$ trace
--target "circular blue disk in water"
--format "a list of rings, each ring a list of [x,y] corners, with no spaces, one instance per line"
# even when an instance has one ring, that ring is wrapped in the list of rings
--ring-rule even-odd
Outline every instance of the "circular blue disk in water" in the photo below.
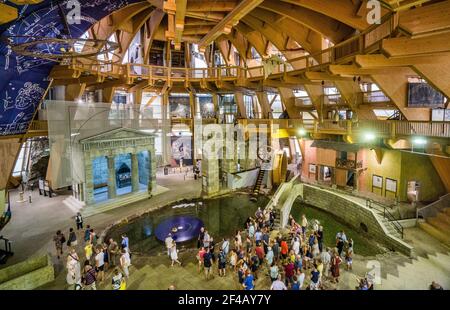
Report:
[[[162,221],[157,227],[155,231],[155,235],[159,241],[164,241],[167,237],[169,233],[171,234],[173,239],[177,242],[184,242],[195,238],[199,235],[201,227],[205,225],[199,218],[191,216],[173,216],[175,217],[170,217]]]

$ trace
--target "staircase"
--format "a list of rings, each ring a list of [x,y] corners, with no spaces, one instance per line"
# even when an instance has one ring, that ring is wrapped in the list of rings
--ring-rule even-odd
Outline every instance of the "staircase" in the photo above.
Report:
[[[81,212],[82,208],[85,207],[85,203],[76,199],[75,197],[71,196],[69,196],[69,197],[63,200],[63,204],[64,204],[76,214],[76,213]]]
[[[258,196],[259,196],[264,178],[266,170],[260,169],[257,177],[256,182],[253,189],[253,193],[252,195],[255,200]]]
[[[439,199],[439,200],[425,207],[418,209],[417,213],[418,217],[418,226],[430,235],[439,240],[446,245],[450,245],[450,234],[449,236],[450,228],[450,194],[447,194]]]
[[[449,253],[439,253],[429,254],[424,257],[420,256],[407,262],[403,262],[397,265],[395,274],[392,273],[382,274],[382,280],[381,284],[378,288],[385,290],[403,290],[407,289],[426,290],[428,289],[428,285],[433,281],[440,283],[446,289],[450,283],[450,279],[448,275],[450,274],[450,257]]]

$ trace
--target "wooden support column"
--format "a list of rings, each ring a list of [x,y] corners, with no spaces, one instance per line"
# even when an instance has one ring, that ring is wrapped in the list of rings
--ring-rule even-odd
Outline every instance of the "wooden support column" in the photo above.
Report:
[[[271,109],[267,95],[267,93],[263,91],[255,92],[258,99],[258,101],[260,105],[262,117],[262,119],[270,119],[271,117]]]
[[[103,103],[112,103],[114,96],[115,92],[115,88],[113,87],[103,88],[101,94],[102,94],[102,98],[101,98]]]
[[[315,85],[305,84],[304,87],[315,109],[316,109],[319,120],[319,121],[323,121],[324,117],[324,114],[326,117],[326,113],[323,113],[323,97],[324,93],[322,85]]]
[[[347,103],[354,113],[356,113],[360,119],[371,119],[376,120],[377,118],[372,109],[368,108],[360,108],[359,106],[361,103],[362,97],[358,97],[358,94],[362,93],[359,86],[359,82],[349,81],[343,81],[337,80],[334,82],[342,97]]]
[[[408,76],[413,76],[417,75],[411,68],[398,68],[395,74],[391,72],[387,74],[377,74],[371,75],[372,80],[378,85],[385,95],[389,97],[407,120],[428,121],[431,119],[431,112],[429,108],[408,108],[407,103],[407,90]]]
[[[292,89],[288,88],[280,87],[278,89],[282,103],[283,103],[286,110],[290,119],[299,119],[300,117],[300,110],[299,108],[295,106],[295,97]]]
[[[244,94],[241,92],[236,92],[234,93],[235,97],[235,101],[237,105],[239,118],[247,118],[247,113],[244,101]]]
[[[75,101],[80,99],[85,91],[86,85],[87,84],[83,83],[81,84],[71,84],[66,86],[65,91],[65,100],[70,101]]]

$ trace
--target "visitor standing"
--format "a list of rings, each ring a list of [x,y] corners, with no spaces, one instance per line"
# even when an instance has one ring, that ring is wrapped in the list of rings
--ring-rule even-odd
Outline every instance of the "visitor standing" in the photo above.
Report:
[[[235,248],[238,252],[242,246],[242,238],[240,230],[239,229],[236,233],[235,240]]]
[[[89,241],[90,241],[90,225],[88,225],[87,224],[86,229],[84,233],[84,239],[85,243]]]
[[[119,247],[117,243],[111,237],[109,240],[108,251],[110,260],[110,264],[113,266],[116,266],[117,264],[117,257],[119,254]]]
[[[301,290],[303,286],[305,278],[305,273],[303,272],[301,268],[298,268],[296,272],[296,276],[298,284],[299,290]]]
[[[207,230],[205,228],[203,242],[203,247],[206,249],[210,247],[211,238]]]
[[[83,218],[80,212],[79,211],[75,217],[75,219],[77,230],[78,231],[79,229],[83,229]]]
[[[268,247],[267,249],[267,253],[265,258],[267,262],[267,265],[270,266],[271,266],[274,260],[274,254],[272,248],[273,247]]]
[[[287,290],[287,288],[285,284],[281,281],[281,275],[278,275],[277,279],[274,281],[273,281],[271,285],[270,290]]]
[[[331,259],[330,250],[328,247],[323,249],[320,255],[320,258],[323,264],[323,276],[328,276]]]
[[[201,247],[197,255],[198,264],[198,268],[199,272],[200,273],[203,267],[203,261],[204,255],[206,252],[205,248],[203,247]]]
[[[227,256],[224,250],[222,249],[221,249],[218,256],[218,266],[219,276],[223,276],[223,278],[226,274],[226,268]]]
[[[235,249],[233,249],[231,250],[230,261],[230,269],[233,269],[231,270],[236,271],[237,263],[238,256]]]
[[[182,263],[178,260],[178,251],[176,246],[176,242],[174,241],[172,241],[172,245],[170,249],[170,257],[172,262],[171,263],[171,267],[175,266],[174,265],[174,263],[178,263],[181,267]]]
[[[281,255],[283,259],[286,259],[288,254],[288,250],[289,251],[287,242],[283,239],[281,242]]]
[[[102,284],[104,277],[104,255],[103,248],[102,246],[98,246],[95,251],[96,252],[95,259],[95,270],[97,273],[98,278]]]
[[[165,239],[165,243],[167,251],[167,254],[170,258],[171,254],[171,249],[173,245],[173,241],[174,241],[171,235],[171,233],[169,233],[167,237]]]
[[[89,261],[87,259],[84,264],[83,274],[83,283],[84,285],[83,289],[86,290],[96,290],[96,274],[95,269],[91,266]]]
[[[254,278],[250,271],[248,269],[246,272],[246,276],[244,280],[243,286],[245,290],[254,290]]]
[[[298,255],[300,251],[300,242],[298,237],[294,237],[293,241],[292,248],[296,256],[297,255]]]
[[[124,248],[123,248],[121,252],[120,263],[120,265],[125,276],[128,280],[129,274],[129,267],[131,264],[131,259],[128,251]]]
[[[70,287],[78,285],[81,285],[81,272],[79,258],[75,250],[76,249],[71,249],[67,257],[66,267],[67,269],[67,274],[66,279],[67,283]]]
[[[319,286],[319,279],[320,273],[317,269],[315,265],[311,274],[311,278],[310,289],[313,290],[318,290]]]
[[[205,274],[205,279],[207,280],[209,279],[211,275],[212,261],[212,255],[211,255],[209,247],[204,249],[206,250],[206,251],[203,256],[203,263]]]
[[[342,261],[338,251],[335,251],[333,254],[331,261],[331,273],[333,278],[333,282],[336,283],[340,282],[339,281],[340,271],[340,265]]]
[[[228,256],[230,245],[229,239],[228,238],[224,238],[222,244],[221,248],[223,251],[226,257],[227,256]]]
[[[93,246],[94,244],[94,246],[97,245],[97,235],[94,230],[94,229],[91,228],[90,231],[89,239]]]
[[[90,244],[89,240],[87,244],[86,244],[84,248],[86,260],[89,261],[90,261],[91,257],[93,253],[93,246],[91,242]]]
[[[317,236],[317,238],[319,246],[320,251],[322,252],[323,246],[323,236],[324,238],[323,227],[321,226],[319,226],[319,228],[316,234]]]
[[[121,244],[122,248],[125,248],[129,250],[130,246],[129,248],[129,239],[126,234],[122,234],[121,238],[122,238]]]
[[[277,262],[278,262],[279,257],[280,253],[280,247],[278,242],[274,242],[272,246],[272,250],[274,255],[274,261]]]
[[[200,230],[197,242],[197,248],[199,248],[203,247],[204,233],[205,235],[205,228],[203,227],[201,227]]]
[[[110,262],[110,256],[107,244],[105,243],[102,244],[102,245],[104,256],[104,269],[106,272],[109,268]]]
[[[113,290],[120,290],[122,283],[124,280],[123,276],[119,269],[117,267],[114,271],[114,273],[112,279],[112,286]]]
[[[306,233],[308,224],[308,221],[305,215],[303,213],[301,221],[302,233],[304,238],[306,237]]]
[[[295,268],[294,263],[291,261],[290,261],[284,266],[285,276],[285,280],[286,286],[290,285],[293,281],[293,279]]]
[[[349,239],[348,244],[348,245],[345,257],[347,270],[352,270],[352,266],[353,250],[353,243],[352,239]]]
[[[270,267],[269,272],[272,283],[273,282],[277,280],[279,275],[279,269],[277,265],[273,262]]]
[[[57,257],[58,259],[61,257],[59,256],[63,254],[63,246],[66,241],[65,237],[60,230],[58,230],[53,238],[55,245]]]
[[[67,242],[67,246],[69,247],[73,247],[77,246],[77,239],[76,234],[73,228],[70,228]]]

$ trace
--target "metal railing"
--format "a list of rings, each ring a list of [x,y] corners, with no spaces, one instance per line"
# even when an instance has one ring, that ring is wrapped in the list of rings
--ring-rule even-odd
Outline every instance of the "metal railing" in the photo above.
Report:
[[[373,209],[375,210],[383,216],[383,218],[387,220],[392,226],[400,235],[403,240],[404,237],[404,229],[400,222],[396,219],[394,215],[390,212],[391,206],[388,207],[374,200],[370,199],[366,199],[366,205],[369,209]]]
[[[436,201],[428,205],[423,207],[416,210],[416,217],[417,219],[421,218],[425,219],[427,218],[434,217],[440,212],[444,209],[450,207],[450,193],[447,194],[441,197]]]

